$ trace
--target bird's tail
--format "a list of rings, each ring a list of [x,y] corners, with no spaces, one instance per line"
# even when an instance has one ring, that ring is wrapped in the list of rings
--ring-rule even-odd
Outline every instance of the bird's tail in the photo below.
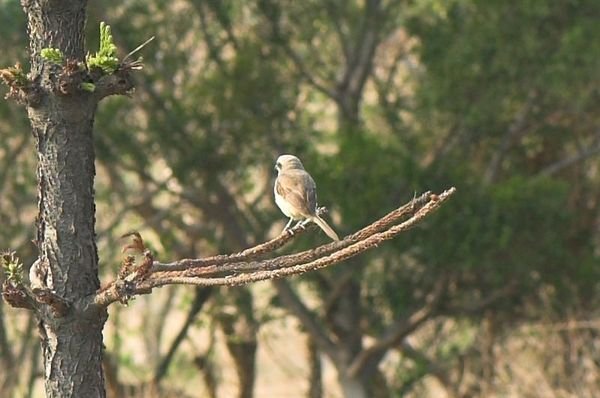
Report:
[[[312,217],[312,221],[316,223],[329,237],[335,241],[339,241],[340,240],[338,236],[334,230],[327,224],[327,222],[317,215],[316,215]]]

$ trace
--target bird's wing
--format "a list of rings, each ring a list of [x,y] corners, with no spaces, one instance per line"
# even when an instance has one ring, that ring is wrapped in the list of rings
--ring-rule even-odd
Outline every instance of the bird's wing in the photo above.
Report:
[[[303,170],[289,170],[280,173],[276,181],[275,188],[277,193],[293,206],[308,216],[314,214],[316,206],[316,186],[311,176]]]
[[[316,212],[317,200],[316,185],[310,174],[305,172],[305,180],[306,178],[305,185],[306,189],[305,194],[305,198],[309,208],[311,210],[311,214],[314,214]]]

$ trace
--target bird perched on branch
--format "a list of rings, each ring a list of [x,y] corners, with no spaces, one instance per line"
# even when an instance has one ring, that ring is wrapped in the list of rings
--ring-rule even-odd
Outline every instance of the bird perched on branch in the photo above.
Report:
[[[275,202],[284,214],[290,219],[283,231],[288,229],[294,220],[298,221],[303,225],[311,221],[315,223],[333,240],[338,241],[339,237],[335,232],[317,213],[317,204],[316,185],[313,179],[308,172],[306,172],[300,160],[295,156],[287,154],[281,156],[277,159],[275,167],[278,173],[274,188]]]

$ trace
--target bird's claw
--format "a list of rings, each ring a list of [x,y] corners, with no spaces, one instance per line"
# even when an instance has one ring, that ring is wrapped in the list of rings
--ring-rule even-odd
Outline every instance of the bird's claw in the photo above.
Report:
[[[306,228],[306,227],[310,222],[310,220],[305,220],[299,223],[299,227],[303,229],[304,231]]]

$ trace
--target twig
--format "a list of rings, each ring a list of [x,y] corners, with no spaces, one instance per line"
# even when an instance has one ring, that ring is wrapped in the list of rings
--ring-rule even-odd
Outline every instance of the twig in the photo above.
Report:
[[[125,64],[128,59],[134,54],[139,51],[144,47],[155,39],[155,36],[152,36],[133,50],[128,53],[123,59],[120,63]]]
[[[420,364],[420,366],[425,366],[429,373],[436,377],[444,386],[448,387],[452,385],[452,381],[448,371],[441,363],[430,358],[423,352],[415,348],[410,342],[405,339],[400,345],[402,353],[416,362]]]
[[[271,25],[271,33],[276,44],[280,46],[280,47],[292,62],[300,74],[308,83],[310,85],[328,97],[336,101],[339,101],[339,96],[335,89],[328,87],[323,83],[317,80],[316,75],[311,72],[304,62],[303,57],[294,50],[287,38],[285,33],[281,32],[280,22],[274,18],[274,16],[263,8],[260,9]],[[269,7],[276,7],[276,2],[268,2]]]
[[[546,177],[551,176],[577,163],[582,162],[595,155],[600,153],[600,144],[596,145],[571,156],[560,160],[546,167],[539,172],[537,176],[542,176]]]
[[[532,111],[534,110],[537,99],[537,94],[535,90],[530,92],[524,104],[517,114],[507,130],[499,147],[494,154],[484,174],[484,181],[491,183],[495,181],[501,167],[503,159],[509,150],[527,131],[528,124],[529,120],[528,119]]]

